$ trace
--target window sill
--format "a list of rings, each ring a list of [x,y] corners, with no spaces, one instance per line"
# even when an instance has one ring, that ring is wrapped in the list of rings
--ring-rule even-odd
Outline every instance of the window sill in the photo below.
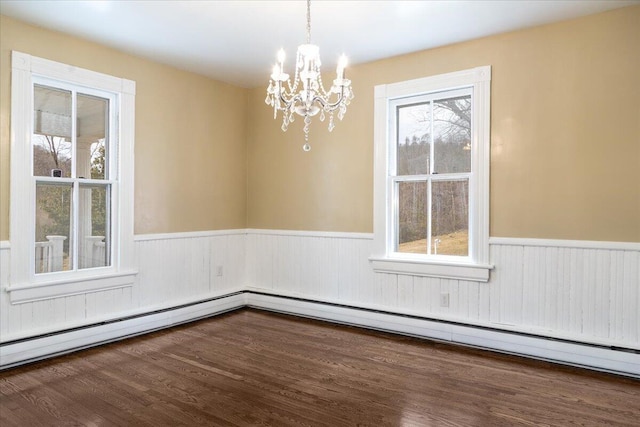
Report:
[[[38,283],[22,284],[17,284],[7,287],[5,291],[9,294],[11,304],[17,304],[68,296],[82,294],[119,288],[132,287],[134,283],[137,271],[125,271],[123,272],[91,276],[86,276],[64,280],[50,281]]]
[[[369,259],[375,272],[400,274],[420,276],[462,280],[484,282],[488,282],[490,270],[495,266],[486,264],[443,262],[433,261],[413,260],[401,258],[379,257],[370,257]]]

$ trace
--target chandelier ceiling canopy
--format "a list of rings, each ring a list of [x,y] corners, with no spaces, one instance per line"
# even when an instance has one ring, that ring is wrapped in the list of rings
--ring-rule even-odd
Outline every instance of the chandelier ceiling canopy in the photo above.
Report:
[[[325,121],[326,114],[329,116],[328,128],[331,132],[335,126],[334,117],[336,110],[338,119],[342,120],[346,111],[347,106],[354,97],[350,80],[346,79],[344,72],[348,60],[344,54],[340,57],[336,71],[336,76],[330,89],[326,90],[323,83],[321,73],[321,63],[318,46],[311,43],[311,31],[310,0],[307,0],[307,34],[306,43],[298,46],[295,64],[295,72],[292,83],[289,75],[284,70],[285,52],[281,48],[277,55],[277,63],[273,68],[265,102],[274,109],[274,119],[277,118],[278,111],[282,111],[283,119],[281,129],[286,131],[290,123],[294,121],[295,114],[304,117],[304,127],[305,143],[302,149],[309,151],[309,129],[312,117],[319,114],[320,121]]]

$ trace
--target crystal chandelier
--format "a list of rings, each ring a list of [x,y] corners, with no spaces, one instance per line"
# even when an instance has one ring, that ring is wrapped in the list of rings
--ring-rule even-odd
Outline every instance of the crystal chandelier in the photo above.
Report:
[[[304,117],[304,127],[305,143],[303,147],[304,151],[310,151],[309,138],[309,129],[311,122],[311,118],[319,113],[321,122],[325,120],[325,113],[329,116],[328,130],[332,131],[335,125],[334,120],[334,114],[337,110],[338,119],[343,119],[347,107],[354,95],[350,85],[350,80],[344,78],[344,72],[347,62],[346,56],[342,55],[339,60],[336,71],[337,75],[330,90],[326,91],[323,84],[320,70],[321,64],[318,45],[310,44],[311,25],[310,16],[310,0],[307,0],[307,35],[306,44],[299,45],[297,52],[294,81],[292,85],[288,74],[284,73],[283,68],[286,53],[281,48],[277,55],[277,63],[273,68],[265,102],[274,108],[274,120],[277,116],[277,111],[282,111],[283,117],[282,130],[286,131],[290,123],[294,121],[294,113]]]

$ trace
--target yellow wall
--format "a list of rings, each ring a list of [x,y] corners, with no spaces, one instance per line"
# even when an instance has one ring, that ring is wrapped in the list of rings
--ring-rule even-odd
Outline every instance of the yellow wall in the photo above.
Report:
[[[491,236],[614,241],[640,241],[640,5],[570,21],[500,35],[356,66],[346,70],[353,82],[356,96],[343,122],[329,135],[326,125],[314,120],[311,139],[312,152],[303,153],[300,121],[285,134],[279,130],[280,120],[273,121],[271,110],[264,105],[265,88],[257,88],[250,94],[248,140],[248,227],[256,228],[301,229],[364,232],[372,232],[373,86],[485,65],[492,65],[491,174]]]
[[[372,232],[373,86],[484,65],[493,67],[491,138],[491,236],[618,241],[640,241],[640,64],[640,5],[566,22],[514,32],[352,67],[346,71],[353,82],[356,96],[344,120],[329,134],[325,124],[314,120],[311,132],[312,152],[302,152],[303,136],[299,118],[285,134],[264,102],[265,86],[249,91],[142,59],[58,33],[33,27],[5,17],[0,17],[0,240],[8,240],[9,184],[10,55],[12,49],[137,81],[135,227],[138,234],[250,227],[255,228]]]
[[[242,228],[246,226],[246,141],[245,129],[247,90],[136,57],[93,43],[59,33],[31,26],[0,15],[0,241],[9,239],[10,95],[10,54],[14,50],[136,81],[135,202],[135,233],[140,234]]]

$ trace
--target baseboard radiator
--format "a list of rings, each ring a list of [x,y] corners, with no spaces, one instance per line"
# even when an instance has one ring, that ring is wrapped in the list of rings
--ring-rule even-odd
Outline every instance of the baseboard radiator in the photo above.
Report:
[[[640,379],[640,351],[628,348],[610,347],[489,328],[345,305],[252,291],[240,291],[211,299],[149,313],[142,314],[44,335],[7,342],[0,344],[0,369],[5,369],[154,331],[248,307],[399,334],[468,346],[632,377]]]
[[[245,297],[243,292],[235,292],[206,300],[108,321],[23,339],[7,342],[0,344],[0,370],[6,369],[20,365],[37,361],[108,343],[201,319],[210,317],[245,307]]]

